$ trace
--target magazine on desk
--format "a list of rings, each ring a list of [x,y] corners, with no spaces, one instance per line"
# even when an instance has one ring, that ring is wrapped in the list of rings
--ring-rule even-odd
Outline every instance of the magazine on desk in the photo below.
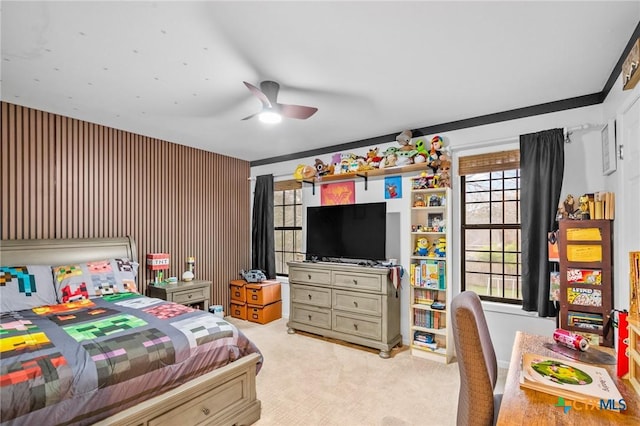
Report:
[[[605,368],[573,361],[567,361],[530,353],[524,353],[522,359],[522,372],[519,385],[524,388],[528,388],[588,404],[599,406],[601,400],[607,401],[611,400],[618,402],[623,399],[613,380]]]

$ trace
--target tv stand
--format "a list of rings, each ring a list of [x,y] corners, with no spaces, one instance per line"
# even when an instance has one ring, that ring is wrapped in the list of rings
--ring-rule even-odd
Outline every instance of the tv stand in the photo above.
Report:
[[[287,333],[292,334],[299,330],[378,349],[380,358],[389,358],[391,349],[402,342],[400,331],[400,291],[395,289],[388,275],[388,269],[342,263],[320,262],[316,263],[304,262],[289,262],[290,302],[290,313]]]

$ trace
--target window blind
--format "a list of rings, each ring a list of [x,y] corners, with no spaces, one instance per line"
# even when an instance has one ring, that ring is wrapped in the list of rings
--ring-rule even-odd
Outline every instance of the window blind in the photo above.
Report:
[[[515,169],[520,167],[520,150],[511,150],[505,151],[461,157],[458,160],[458,173],[460,176],[478,173],[486,173],[496,171]]]
[[[291,179],[293,180],[286,180],[274,182],[274,191],[294,190],[297,189],[301,188],[301,182]]]

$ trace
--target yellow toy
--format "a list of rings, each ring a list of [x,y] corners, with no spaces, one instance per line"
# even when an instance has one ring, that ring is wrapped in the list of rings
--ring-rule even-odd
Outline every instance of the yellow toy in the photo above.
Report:
[[[416,249],[415,251],[416,255],[425,256],[428,254],[429,242],[427,238],[419,238],[416,242]]]

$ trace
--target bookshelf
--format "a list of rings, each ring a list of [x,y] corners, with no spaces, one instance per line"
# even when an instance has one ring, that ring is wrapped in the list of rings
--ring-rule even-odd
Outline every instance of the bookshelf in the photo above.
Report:
[[[559,231],[560,289],[560,327],[587,337],[590,343],[613,347],[613,329],[604,337],[604,329],[613,306],[612,231],[612,220],[561,220]]]
[[[436,187],[438,178],[418,176],[410,179],[411,227],[410,232],[411,252],[409,268],[410,292],[409,314],[411,355],[446,363],[452,362],[453,354],[453,342],[450,327],[450,314],[448,307],[451,297],[451,290],[447,246],[450,242],[450,226],[451,208],[449,188]]]

